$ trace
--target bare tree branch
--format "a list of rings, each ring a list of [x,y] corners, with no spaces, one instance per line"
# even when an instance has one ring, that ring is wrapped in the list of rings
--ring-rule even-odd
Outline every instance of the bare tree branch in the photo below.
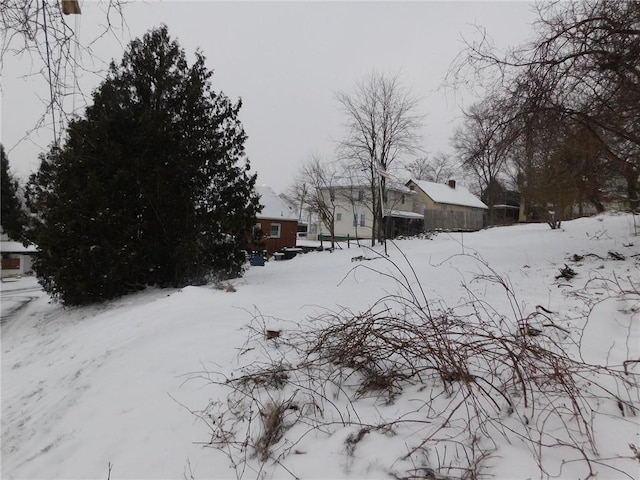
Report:
[[[79,82],[80,73],[92,70],[87,60],[97,60],[91,46],[98,40],[109,34],[115,34],[116,30],[127,28],[123,13],[126,0],[104,0],[91,3],[87,8],[100,8],[104,10],[104,22],[87,45],[80,42],[76,29],[77,25],[73,19],[78,15],[67,16],[63,11],[63,6],[70,2],[54,2],[43,0],[3,0],[0,6],[0,23],[2,35],[2,47],[0,51],[0,73],[4,74],[7,56],[26,57],[30,59],[32,67],[29,75],[41,76],[50,87],[49,98],[43,100],[45,108],[40,119],[32,129],[36,130],[46,124],[54,129],[54,143],[58,142],[69,117],[75,113],[65,105],[65,99],[74,96],[84,99],[85,95]],[[108,62],[99,61],[98,72],[108,66]]]

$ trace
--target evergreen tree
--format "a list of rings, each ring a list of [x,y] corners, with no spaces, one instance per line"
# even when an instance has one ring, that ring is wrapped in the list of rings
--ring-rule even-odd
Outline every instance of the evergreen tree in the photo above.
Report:
[[[1,205],[1,218],[0,222],[3,230],[11,239],[21,242],[24,238],[23,230],[26,221],[26,217],[22,209],[21,203],[18,197],[18,181],[14,179],[9,170],[9,162],[4,149],[3,145],[0,144],[1,174]]]
[[[40,171],[31,178],[29,201],[40,221],[34,232],[41,252],[34,262],[34,269],[46,291],[68,304],[83,304],[116,297],[148,285],[175,286],[204,282],[213,275],[226,277],[240,274],[244,259],[243,248],[259,207],[254,190],[255,176],[248,173],[249,163],[244,154],[245,133],[238,118],[241,102],[233,103],[225,96],[212,90],[210,82],[212,72],[206,69],[203,54],[196,52],[194,65],[188,66],[183,49],[169,35],[165,25],[131,42],[120,64],[111,63],[107,78],[93,94],[93,105],[87,108],[85,116],[69,124],[65,146],[53,149],[43,158]]]

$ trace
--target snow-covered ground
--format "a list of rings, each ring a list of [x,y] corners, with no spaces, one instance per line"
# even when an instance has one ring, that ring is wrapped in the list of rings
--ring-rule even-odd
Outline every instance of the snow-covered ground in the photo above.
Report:
[[[423,290],[430,304],[443,308],[474,304],[472,298],[501,318],[513,320],[515,313],[546,312],[558,328],[579,342],[584,362],[622,367],[624,361],[640,359],[640,217],[622,214],[566,221],[558,231],[543,224],[518,225],[462,234],[440,234],[432,239],[403,240],[389,247],[389,262],[363,247],[311,253],[249,269],[244,277],[225,284],[169,290],[151,289],[94,307],[64,308],[36,290],[33,277],[2,284],[2,478],[189,478],[393,478],[428,478],[430,471],[410,474],[400,458],[416,445],[423,429],[418,422],[391,432],[372,431],[357,438],[358,428],[347,422],[300,436],[300,429],[292,428],[272,447],[298,441],[290,454],[262,463],[247,450],[246,462],[233,467],[229,459],[238,457],[206,445],[211,439],[211,406],[229,399],[229,387],[208,380],[216,371],[231,377],[247,365],[279,357],[278,344],[254,334],[262,329],[280,330],[283,337],[300,330],[327,311],[363,312],[384,295],[399,293],[398,268],[406,274],[411,287]],[[601,394],[591,406],[599,461],[590,466],[598,478],[640,478],[640,465],[629,445],[640,447],[638,391],[617,392],[609,398]],[[589,472],[578,452],[551,447],[541,454],[549,470],[542,473],[531,450],[516,438],[496,435],[480,471],[495,478],[585,478]],[[420,410],[426,426],[430,421],[429,412],[410,407],[427,396],[424,389],[409,386],[390,403],[370,395],[347,404],[363,423],[405,415],[414,419]],[[436,448],[425,453],[426,465],[438,469]],[[504,279],[513,293],[513,298],[493,282],[491,274]],[[565,264],[578,274],[572,279],[558,277]],[[629,373],[640,374],[639,363],[626,363]],[[558,428],[550,419],[548,428]]]

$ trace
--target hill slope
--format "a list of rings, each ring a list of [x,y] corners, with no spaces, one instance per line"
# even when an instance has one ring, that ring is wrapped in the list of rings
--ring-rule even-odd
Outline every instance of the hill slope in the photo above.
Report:
[[[627,377],[621,373],[625,361],[640,359],[640,238],[631,215],[606,215],[564,223],[562,230],[551,230],[545,225],[519,225],[466,234],[441,234],[430,240],[403,240],[390,247],[388,260],[365,248],[310,253],[291,260],[251,268],[229,288],[190,287],[179,290],[150,290],[94,307],[67,309],[52,303],[41,292],[2,323],[2,478],[264,478],[435,478],[438,474],[462,477],[469,468],[498,478],[558,476],[585,479],[590,471],[600,478],[635,478],[639,464],[628,444],[640,447],[638,381],[639,363],[627,363]],[[522,319],[532,319],[548,342],[562,346],[577,361],[591,365],[608,365],[630,384],[595,373],[577,383],[588,403],[588,425],[581,425],[574,416],[532,417],[521,400],[499,400],[490,425],[473,422],[481,414],[446,418],[469,386],[454,379],[449,384],[427,375],[422,383],[412,380],[387,388],[383,385],[362,390],[362,372],[334,367],[344,378],[323,383],[322,403],[301,385],[311,386],[307,373],[289,372],[286,381],[298,379],[282,388],[251,387],[261,401],[234,404],[244,412],[235,418],[233,439],[259,441],[270,404],[289,408],[282,416],[283,427],[267,444],[264,459],[249,446],[219,450],[208,446],[229,411],[229,400],[237,400],[238,389],[224,380],[286,362],[295,367],[304,356],[299,349],[311,340],[303,335],[342,319],[347,323],[381,313],[384,307],[396,313],[398,302],[375,303],[385,296],[405,298],[417,292],[416,305],[428,306],[433,318],[469,319],[465,326],[481,319],[516,335]],[[587,456],[600,460],[589,465],[576,448],[554,447],[531,451],[535,435],[564,427],[587,452],[589,426],[593,426],[597,451]],[[3,303],[10,302],[9,289],[33,287],[33,278],[3,285]],[[267,330],[278,331],[280,338],[267,340],[262,334]],[[608,387],[608,394],[589,386],[589,380]],[[438,430],[437,443],[427,443],[427,433]],[[553,397],[553,405],[569,401],[569,397]],[[490,410],[484,399],[475,405]],[[543,392],[545,385],[530,385]],[[317,403],[312,409],[303,399]],[[372,260],[352,261],[361,256]]]

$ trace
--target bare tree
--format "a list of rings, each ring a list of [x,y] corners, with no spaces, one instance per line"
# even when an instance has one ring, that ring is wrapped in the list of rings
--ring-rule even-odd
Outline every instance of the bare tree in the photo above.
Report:
[[[32,75],[41,75],[49,86],[49,95],[44,112],[34,130],[47,123],[49,117],[54,133],[54,140],[58,142],[68,116],[73,113],[65,110],[63,103],[66,96],[83,93],[78,80],[78,72],[87,69],[89,65],[81,59],[94,58],[91,45],[99,38],[115,32],[117,22],[124,26],[123,8],[127,0],[104,0],[92,3],[89,8],[101,8],[104,12],[103,22],[100,30],[92,34],[91,40],[85,45],[79,41],[74,25],[70,18],[81,13],[80,3],[76,0],[51,1],[41,0],[3,0],[0,4],[0,23],[2,35],[2,47],[0,51],[0,73],[4,73],[5,62],[8,55],[31,57],[33,68]],[[98,68],[107,68],[106,63]]]
[[[544,118],[549,111],[573,124],[581,124],[600,143],[609,164],[626,180],[628,200],[632,209],[639,207],[640,149],[640,23],[640,3],[635,1],[586,0],[581,2],[555,2],[539,4],[535,39],[526,45],[502,55],[497,54],[484,36],[478,43],[469,43],[466,52],[454,64],[449,78],[455,83],[466,78],[470,72],[477,77],[493,69],[501,88],[511,95],[513,111],[511,118],[522,124],[535,124],[525,120],[536,115]]]
[[[335,247],[335,217],[337,205],[335,189],[338,177],[337,171],[334,165],[323,161],[319,157],[314,156],[301,165],[292,185],[288,188],[287,197],[301,206],[300,212],[305,208],[313,214],[317,215],[322,223],[327,229],[330,235],[332,248]]]
[[[458,169],[454,162],[453,158],[447,154],[440,152],[431,158],[427,157],[421,157],[413,160],[405,165],[405,171],[409,174],[412,179],[429,181],[437,183],[443,183],[456,176]]]
[[[455,130],[453,144],[463,168],[473,174],[481,190],[486,191],[501,176],[505,174],[509,151],[516,136],[508,123],[503,122],[503,110],[498,98],[488,98],[472,106],[465,114],[463,125]],[[488,197],[489,217],[489,224],[493,224],[493,199]]]
[[[358,83],[352,93],[337,93],[336,98],[345,115],[346,134],[340,145],[341,156],[352,169],[361,171],[370,191],[374,214],[372,233],[372,245],[384,238],[383,213],[383,203],[386,187],[386,179],[402,156],[418,152],[419,130],[422,124],[422,117],[417,114],[418,99],[402,86],[398,75],[389,75],[373,71],[363,82]]]

